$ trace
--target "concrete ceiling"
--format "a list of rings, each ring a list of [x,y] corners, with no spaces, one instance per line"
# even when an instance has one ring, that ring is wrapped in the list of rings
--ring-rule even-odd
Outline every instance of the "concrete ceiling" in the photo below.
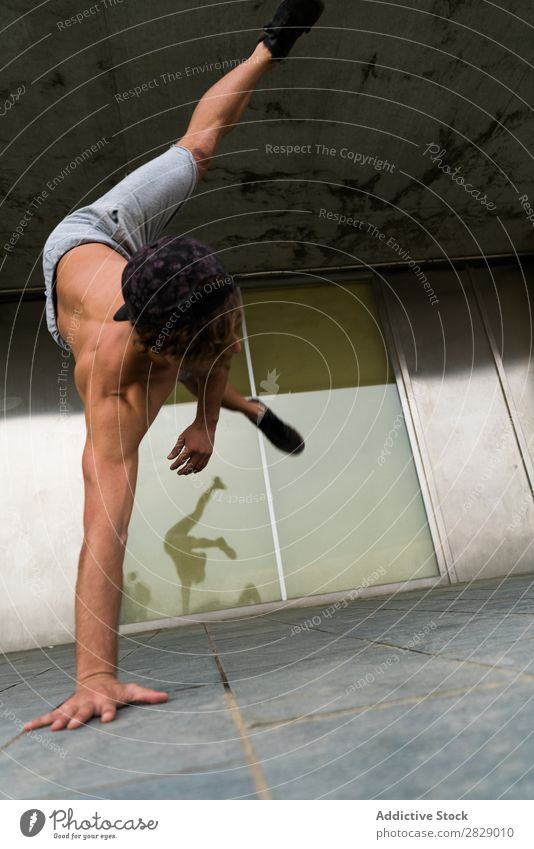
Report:
[[[402,3],[377,0],[329,0],[318,30],[300,41],[293,56],[263,80],[242,125],[224,140],[219,156],[183,214],[172,223],[173,232],[188,232],[218,248],[229,248],[224,259],[232,272],[341,266],[413,258],[459,256],[533,250],[534,229],[518,199],[526,193],[534,206],[534,120],[531,107],[534,76],[534,11],[519,0],[509,0],[506,11],[485,0],[406,0]],[[189,0],[100,0],[79,10],[63,0],[35,5],[27,0],[7,1],[3,7],[2,53],[4,68],[0,100],[1,190],[2,195],[1,246],[21,227],[15,250],[2,254],[1,288],[41,287],[41,249],[49,231],[70,211],[98,197],[121,177],[183,135],[196,100],[222,75],[212,64],[246,57],[254,45],[259,27],[268,18],[276,1],[240,0],[195,4]],[[442,170],[447,165],[495,205],[490,210]],[[271,152],[275,145],[311,145],[308,152],[289,155]],[[93,145],[97,148],[82,165],[69,169],[69,163]],[[425,152],[430,143],[442,149],[441,168]],[[126,90],[157,80],[139,96],[120,97]],[[360,228],[334,220],[337,213],[364,222]],[[65,21],[80,12],[84,19],[67,25]],[[378,161],[386,159],[390,167],[379,170]]]

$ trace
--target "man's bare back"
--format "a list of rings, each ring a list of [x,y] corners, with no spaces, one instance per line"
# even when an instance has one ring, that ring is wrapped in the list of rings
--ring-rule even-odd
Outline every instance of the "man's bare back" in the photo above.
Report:
[[[163,403],[176,381],[178,367],[169,363],[163,356],[139,352],[130,323],[115,322],[112,317],[123,302],[121,291],[121,276],[127,262],[120,254],[103,244],[93,243],[74,248],[62,257],[57,270],[58,326],[64,338],[70,336],[76,364],[75,375],[76,385],[83,399],[90,385],[93,393],[105,395],[122,395],[137,407],[136,398],[143,400],[146,388],[150,385],[149,397],[153,397],[156,405],[163,394]],[[76,315],[76,332],[69,331]]]

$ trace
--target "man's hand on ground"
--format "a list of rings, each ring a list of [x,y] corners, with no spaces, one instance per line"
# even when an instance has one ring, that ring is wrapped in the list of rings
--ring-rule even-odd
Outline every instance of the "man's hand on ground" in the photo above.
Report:
[[[159,704],[168,700],[168,693],[148,689],[136,683],[123,683],[108,675],[100,677],[94,676],[84,684],[78,685],[74,694],[58,708],[29,722],[24,725],[24,731],[30,731],[50,724],[52,732],[66,728],[70,730],[78,728],[95,716],[101,716],[101,722],[111,722],[115,717],[117,709],[130,703],[138,702],[152,704]]]
[[[178,475],[183,475],[202,471],[206,466],[213,452],[213,446],[215,431],[215,427],[210,428],[200,422],[194,421],[179,437],[173,449],[168,455],[168,459],[175,460],[169,468],[173,471],[179,468]]]

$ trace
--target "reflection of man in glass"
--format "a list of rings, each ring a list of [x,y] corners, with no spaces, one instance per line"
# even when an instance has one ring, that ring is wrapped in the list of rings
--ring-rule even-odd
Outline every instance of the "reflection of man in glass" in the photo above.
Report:
[[[230,547],[222,537],[211,539],[203,537],[194,537],[189,535],[193,527],[198,523],[213,492],[219,489],[226,489],[225,485],[219,477],[215,477],[210,487],[200,497],[194,511],[170,528],[165,537],[164,548],[173,560],[181,586],[182,602],[182,611],[185,615],[190,612],[190,597],[192,584],[199,584],[204,581],[207,555],[197,549],[218,548],[230,558],[235,559],[237,555],[234,549]]]

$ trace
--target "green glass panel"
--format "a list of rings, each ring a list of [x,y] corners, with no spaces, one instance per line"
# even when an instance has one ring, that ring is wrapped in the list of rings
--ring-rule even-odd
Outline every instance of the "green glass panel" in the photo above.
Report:
[[[285,577],[289,598],[437,576],[438,569],[398,393],[385,347],[371,284],[366,281],[342,286],[331,285],[252,290],[246,292],[247,324],[254,374],[259,393],[267,396],[271,409],[305,435],[306,449],[300,456],[285,456],[266,441],[266,450]]]
[[[266,450],[287,590],[291,598],[436,576],[438,571],[422,498],[395,384],[347,389],[323,390],[295,395],[280,395],[270,402],[276,413],[306,434],[306,449],[300,456],[285,457],[266,442]]]
[[[198,475],[179,476],[169,470],[170,462],[166,458],[177,437],[193,420],[196,408],[193,402],[164,407],[142,443],[136,500],[130,528],[124,571],[124,589],[121,623],[139,622],[273,601],[281,598],[256,428],[240,414],[223,411],[218,426],[214,453],[206,470]]]
[[[371,284],[366,281],[353,284],[302,285],[290,287],[264,287],[245,290],[242,295],[246,310],[248,336],[258,390],[267,394],[382,384],[394,382],[394,376],[388,359],[378,318]]]

